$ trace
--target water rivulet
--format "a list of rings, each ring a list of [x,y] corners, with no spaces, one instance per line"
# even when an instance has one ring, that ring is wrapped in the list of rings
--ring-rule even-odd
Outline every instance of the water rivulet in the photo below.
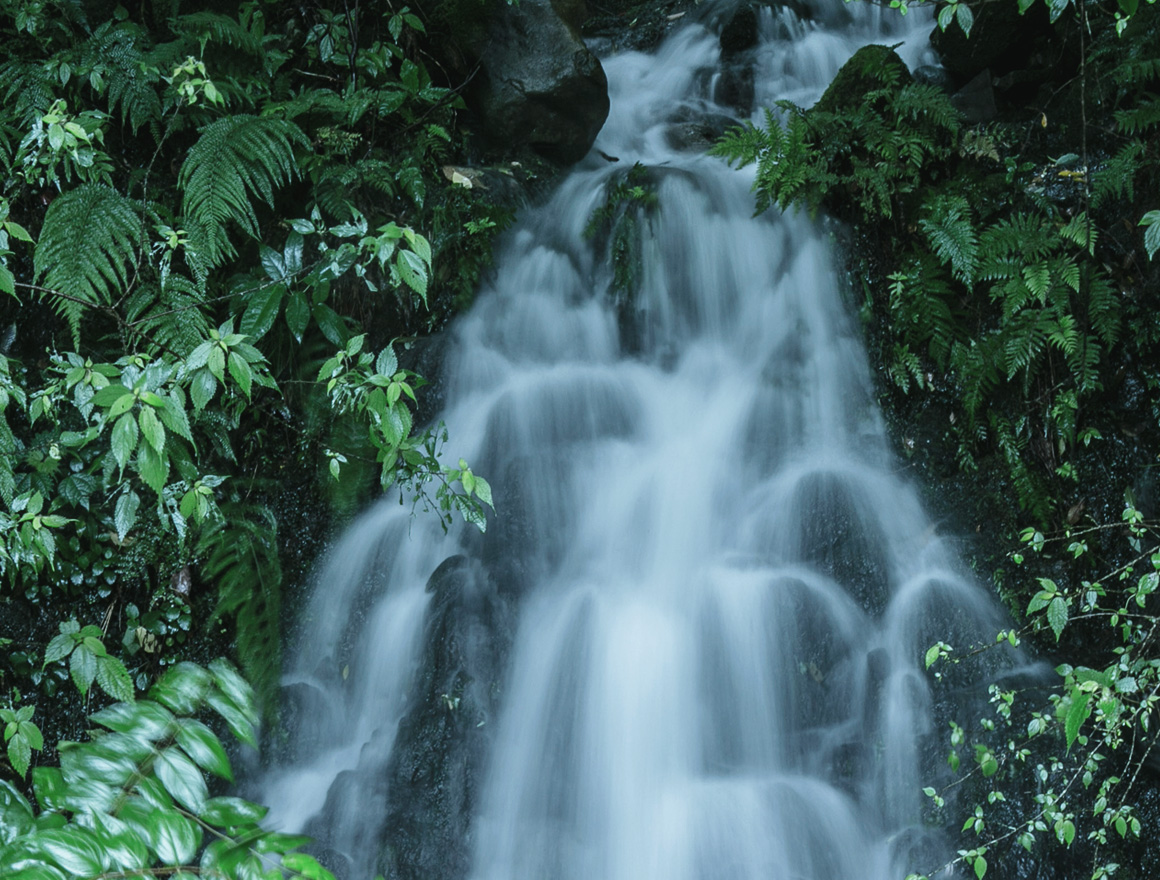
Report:
[[[496,511],[485,536],[466,527],[445,537],[435,523],[389,502],[367,513],[332,552],[320,575],[286,691],[294,731],[282,763],[263,783],[275,825],[314,833],[348,875],[457,880],[883,880],[935,865],[944,845],[921,820],[936,699],[921,660],[928,644],[994,633],[1001,623],[982,591],[964,577],[887,450],[858,332],[841,295],[839,263],[825,234],[805,216],[753,215],[751,178],[684,146],[689,129],[728,112],[713,103],[721,51],[712,29],[693,23],[673,34],[653,56],[630,53],[606,59],[613,109],[593,151],[546,204],[527,212],[499,255],[495,281],[454,329],[444,380],[451,443],[495,488]],[[758,107],[784,96],[808,105],[861,43],[903,41],[903,58],[920,60],[926,37],[891,12],[833,1],[800,18],[787,6],[758,20],[759,44],[750,51]],[[638,263],[629,293],[615,293],[607,249],[584,230],[610,188],[638,161],[656,198],[628,206]]]

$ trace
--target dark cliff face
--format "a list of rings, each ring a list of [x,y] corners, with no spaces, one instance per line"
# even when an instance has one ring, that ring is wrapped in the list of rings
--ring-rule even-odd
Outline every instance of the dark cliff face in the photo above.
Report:
[[[471,861],[472,818],[478,811],[478,797],[486,770],[485,760],[497,717],[501,685],[514,629],[515,611],[511,599],[500,593],[480,565],[460,555],[445,560],[431,576],[426,589],[435,594],[427,613],[421,665],[408,710],[402,719],[387,772],[389,796],[386,826],[380,850],[380,869],[388,880],[458,880],[466,876]]]

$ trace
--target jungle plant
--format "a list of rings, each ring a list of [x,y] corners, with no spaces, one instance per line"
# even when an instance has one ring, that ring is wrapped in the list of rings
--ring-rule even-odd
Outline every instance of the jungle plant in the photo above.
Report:
[[[1085,662],[1062,663],[1055,668],[1056,682],[1044,699],[1042,686],[1007,687],[990,685],[990,713],[962,725],[953,722],[948,764],[959,777],[941,789],[925,789],[936,810],[945,808],[951,790],[964,785],[977,800],[962,829],[980,841],[957,854],[981,878],[987,870],[986,854],[1012,842],[1033,853],[1047,841],[1070,848],[1078,841],[1092,856],[1092,878],[1106,880],[1117,873],[1117,841],[1140,839],[1143,827],[1134,802],[1155,740],[1152,728],[1160,698],[1160,623],[1153,598],[1160,587],[1160,528],[1129,503],[1118,522],[1064,529],[1052,535],[1030,526],[1021,533],[1022,548],[1010,557],[1020,567],[1028,556],[1045,561],[1058,554],[1069,559],[1073,571],[1106,558],[1118,559],[1097,578],[1082,577],[1061,584],[1049,577],[1036,577],[1037,588],[1027,605],[1025,626],[996,634],[995,644],[953,647],[942,642],[928,649],[925,665],[941,678],[941,668],[984,650],[1016,646],[1037,631],[1044,630],[1059,644],[1067,633],[1080,628],[1079,640],[1108,648],[1086,651]]]
[[[39,808],[35,808],[15,786],[0,779],[0,862],[10,880],[86,880],[90,878],[195,876],[228,878],[281,877],[333,880],[333,876],[311,856],[298,851],[309,839],[263,829],[259,823],[267,811],[259,805],[234,796],[212,796],[213,779],[229,782],[234,778],[227,752],[212,727],[197,718],[211,713],[241,741],[255,745],[253,696],[246,684],[228,664],[217,660],[205,668],[186,662],[173,667],[151,687],[145,699],[114,703],[89,718],[95,726],[87,743],[59,743],[60,767],[41,766],[33,770],[33,788]]]

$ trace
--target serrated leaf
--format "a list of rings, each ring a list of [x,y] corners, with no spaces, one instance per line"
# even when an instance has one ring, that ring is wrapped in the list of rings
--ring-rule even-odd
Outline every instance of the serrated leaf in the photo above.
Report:
[[[78,644],[70,656],[70,674],[78,690],[83,694],[87,694],[96,676],[97,666],[97,657],[83,644]]]
[[[121,661],[114,657],[106,655],[97,659],[96,678],[97,683],[103,691],[115,700],[123,702],[132,702],[136,696],[130,675]]]
[[[131,413],[125,413],[116,422],[111,433],[110,444],[115,459],[120,467],[124,468],[137,445],[139,434],[137,423]]]
[[[143,481],[160,496],[168,479],[169,465],[168,456],[160,455],[147,445],[143,445],[138,452],[137,461],[137,470]]]
[[[217,390],[218,380],[206,369],[195,374],[190,386],[190,395],[196,410],[201,411],[212,399]]]
[[[1047,619],[1058,641],[1068,621],[1068,609],[1066,600],[1062,597],[1056,596],[1047,607]]]
[[[24,737],[17,735],[9,740],[7,747],[8,760],[12,768],[22,780],[26,776],[31,760],[31,746]]]
[[[142,824],[147,833],[150,847],[162,862],[169,865],[180,865],[190,863],[201,843],[201,833],[197,826],[177,813],[159,810],[154,810],[142,818]]]
[[[1069,751],[1079,734],[1080,729],[1091,713],[1089,695],[1082,692],[1078,689],[1074,689],[1071,696],[1072,701],[1065,718],[1065,732],[1067,747]]]
[[[51,640],[45,650],[43,666],[64,658],[72,651],[76,641],[68,634],[59,634]]]
[[[142,436],[146,441],[157,453],[161,453],[165,446],[165,430],[152,407],[148,406],[142,408],[138,415],[138,421]]]
[[[140,505],[140,498],[135,492],[130,491],[121,495],[116,502],[114,517],[114,525],[116,529],[119,541],[123,541],[125,537],[136,522],[137,512]]]
[[[398,364],[397,357],[392,346],[388,346],[381,351],[376,359],[375,368],[376,373],[385,376],[390,377],[394,375],[398,368]]]

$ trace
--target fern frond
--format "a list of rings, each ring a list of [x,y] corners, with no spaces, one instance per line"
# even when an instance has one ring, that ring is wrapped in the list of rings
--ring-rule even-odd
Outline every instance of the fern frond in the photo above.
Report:
[[[970,207],[965,198],[958,196],[944,196],[931,201],[930,216],[920,221],[920,228],[924,231],[936,254],[945,262],[950,264],[953,276],[968,286],[972,285],[978,268],[978,240],[971,219]]]
[[[170,274],[159,288],[155,285],[141,286],[126,305],[126,318],[130,329],[142,333],[151,341],[180,356],[185,356],[209,336],[210,324],[203,309],[204,298],[196,285],[187,278]]]
[[[1125,198],[1129,201],[1134,201],[1134,179],[1140,168],[1140,159],[1145,150],[1145,144],[1138,139],[1130,141],[1092,175],[1092,206],[1097,209],[1111,199]]]
[[[216,267],[236,253],[227,233],[227,223],[233,221],[251,236],[258,237],[258,222],[251,200],[255,196],[272,206],[275,190],[297,176],[298,168],[294,154],[294,146],[308,146],[308,141],[297,126],[288,121],[247,115],[237,115],[218,120],[205,128],[183,164],[179,177],[179,186],[183,191],[183,205],[193,249],[206,267]]]
[[[215,43],[237,49],[255,57],[262,57],[264,53],[261,36],[246,29],[235,18],[210,11],[202,11],[178,16],[171,21],[170,25],[174,33],[198,40],[202,53],[208,44]]]
[[[55,91],[59,82],[48,75],[44,65],[36,65],[13,61],[0,64],[0,96],[11,114],[23,124],[27,124],[45,114],[56,100]]]
[[[1090,269],[1087,288],[1088,296],[1088,321],[1102,342],[1110,349],[1118,339],[1121,326],[1120,305],[1119,298],[1116,291],[1103,273],[1096,274]]]
[[[1133,108],[1118,110],[1114,113],[1118,128],[1125,134],[1132,136],[1147,132],[1160,124],[1160,96],[1148,95],[1140,100]]]
[[[122,118],[136,133],[141,126],[159,119],[161,115],[161,102],[156,87],[159,77],[155,70],[142,63],[146,58],[143,46],[147,38],[139,26],[126,22],[108,22],[95,30],[85,47],[85,64],[106,79],[104,90],[107,96],[109,112]]]
[[[236,638],[239,661],[246,676],[254,686],[265,706],[270,706],[280,667],[280,614],[282,577],[277,544],[277,520],[265,506],[237,503],[222,504],[223,518],[213,523],[203,532],[198,545],[201,574],[217,586],[218,600],[210,621],[232,613],[236,614]]]
[[[128,283],[132,267],[136,264],[142,245],[142,221],[136,204],[110,187],[99,184],[84,184],[66,192],[53,201],[46,212],[42,229],[34,254],[34,275],[52,292],[47,294],[57,312],[68,321],[75,343],[79,344],[80,318],[87,307],[111,303]]]

